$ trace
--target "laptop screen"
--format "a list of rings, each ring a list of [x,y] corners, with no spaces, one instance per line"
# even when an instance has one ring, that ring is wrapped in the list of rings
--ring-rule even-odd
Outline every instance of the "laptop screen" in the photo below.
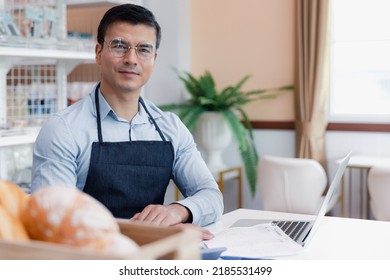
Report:
[[[339,166],[333,179],[326,195],[317,215],[317,216],[311,229],[304,242],[304,246],[306,246],[318,228],[321,222],[321,221],[329,209],[328,209],[334,195],[339,184],[350,159],[351,155],[351,153],[350,153],[342,159],[339,164]]]

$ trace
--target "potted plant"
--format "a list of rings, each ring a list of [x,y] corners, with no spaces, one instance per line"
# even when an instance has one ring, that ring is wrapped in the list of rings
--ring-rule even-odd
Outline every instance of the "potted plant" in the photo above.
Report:
[[[198,78],[188,72],[179,75],[179,79],[184,83],[185,87],[190,95],[190,99],[186,102],[178,104],[167,104],[158,106],[163,110],[177,113],[180,118],[190,131],[193,131],[198,124],[202,114],[206,112],[216,112],[220,113],[230,129],[238,145],[244,169],[250,188],[253,197],[256,189],[257,176],[258,154],[255,145],[253,135],[253,129],[247,116],[243,108],[244,105],[257,99],[271,98],[275,97],[275,93],[284,90],[292,89],[292,86],[287,86],[270,89],[260,89],[248,91],[242,91],[241,89],[244,83],[249,79],[248,75],[243,78],[234,86],[228,86],[220,91],[217,90],[215,82],[210,72],[205,70],[205,73]]]

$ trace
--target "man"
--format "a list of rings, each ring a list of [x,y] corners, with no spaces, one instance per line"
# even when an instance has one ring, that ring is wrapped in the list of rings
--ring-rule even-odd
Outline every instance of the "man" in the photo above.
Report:
[[[157,225],[174,225],[184,223],[192,223],[203,226],[218,220],[223,213],[223,202],[221,192],[197,149],[191,134],[176,115],[162,111],[149,101],[140,97],[141,89],[151,77],[161,37],[161,28],[150,11],[140,6],[129,4],[125,4],[108,9],[99,24],[95,51],[96,61],[101,71],[101,80],[89,96],[51,117],[42,128],[36,142],[33,158],[32,191],[45,186],[63,184],[75,186],[99,200],[118,218],[129,218],[133,221],[148,222]],[[186,199],[167,205],[163,205],[165,192],[170,179],[174,180]]]

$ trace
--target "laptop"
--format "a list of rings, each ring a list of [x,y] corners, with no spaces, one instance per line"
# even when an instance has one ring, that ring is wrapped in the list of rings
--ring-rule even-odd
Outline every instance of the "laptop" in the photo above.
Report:
[[[288,236],[295,242],[304,247],[309,243],[319,226],[323,218],[329,209],[330,203],[337,189],[340,184],[341,180],[349,161],[351,154],[351,152],[341,160],[337,170],[321,206],[314,220],[301,220],[272,220],[271,223],[279,228]],[[252,226],[261,223],[269,223],[271,220],[246,219],[242,219],[233,224],[231,227],[248,226]]]

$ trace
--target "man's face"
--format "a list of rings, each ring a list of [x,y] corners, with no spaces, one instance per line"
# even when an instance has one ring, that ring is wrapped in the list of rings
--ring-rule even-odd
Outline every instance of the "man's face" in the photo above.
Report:
[[[154,68],[154,64],[157,54],[155,53],[156,37],[155,28],[142,24],[133,25],[125,22],[116,22],[109,26],[105,35],[104,47],[98,44],[95,49],[96,63],[101,67],[101,89],[105,89],[109,92],[124,93],[135,93],[140,94],[141,88],[149,80]],[[137,45],[138,51],[134,49]],[[110,42],[112,42],[110,51]],[[147,52],[151,50],[152,54]],[[130,45],[132,48],[128,49]],[[123,57],[120,57],[122,53]]]

